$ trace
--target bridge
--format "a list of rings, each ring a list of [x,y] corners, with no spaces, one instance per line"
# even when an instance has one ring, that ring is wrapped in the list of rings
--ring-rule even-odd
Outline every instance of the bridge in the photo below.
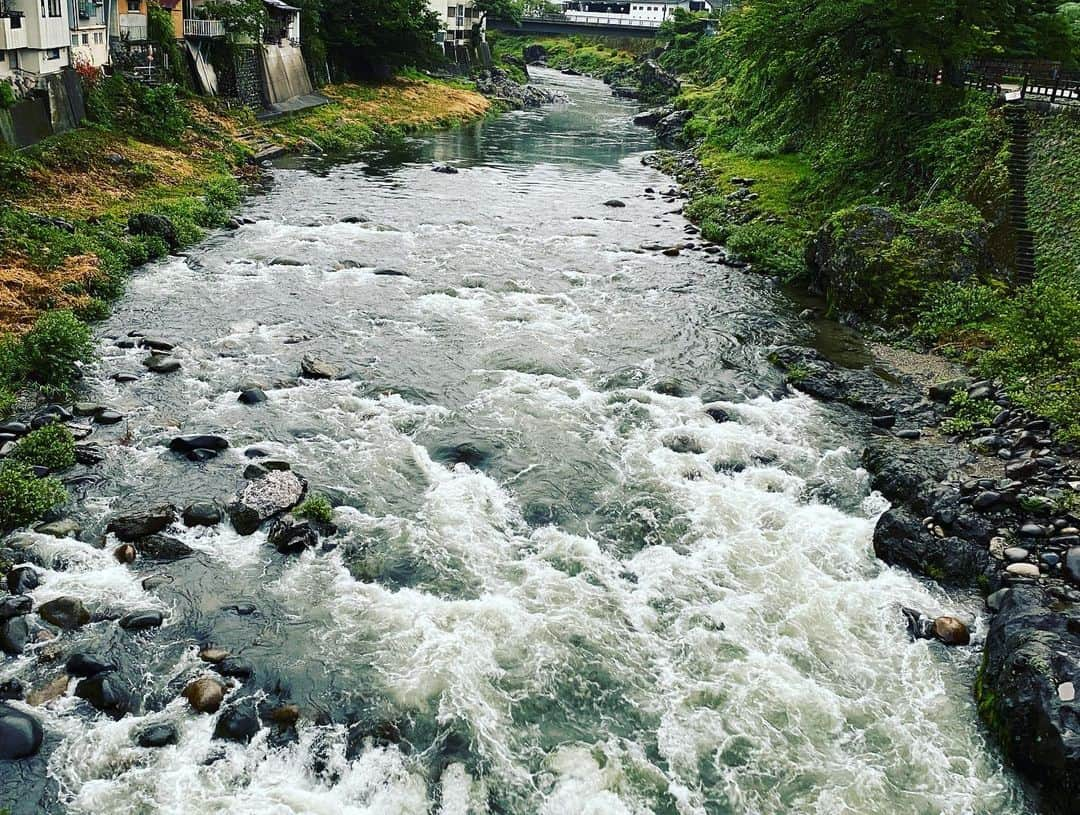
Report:
[[[488,19],[488,27],[495,30],[510,33],[521,33],[539,35],[566,34],[579,34],[589,36],[614,36],[644,38],[654,38],[661,25],[661,21],[633,18],[628,14],[606,14],[575,13],[571,14],[542,14],[524,15],[520,23],[499,19]]]

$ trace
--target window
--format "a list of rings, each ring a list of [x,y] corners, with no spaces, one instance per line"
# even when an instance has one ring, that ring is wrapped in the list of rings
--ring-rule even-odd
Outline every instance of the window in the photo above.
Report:
[[[48,0],[48,16],[52,18],[62,17],[62,9],[61,0]]]
[[[0,50],[0,63],[4,63],[6,56],[6,52],[2,50]]]
[[[47,61],[58,60],[60,59],[60,48],[47,49],[45,53],[45,58]]]
[[[94,43],[99,45],[103,43],[103,32],[94,32]]]
[[[9,18],[10,29],[21,29],[22,25],[22,17],[20,16]]]
[[[130,13],[137,13],[141,12],[141,4],[142,0],[127,0],[127,11]]]
[[[71,46],[73,47],[79,45],[79,38],[77,34],[71,34]]]

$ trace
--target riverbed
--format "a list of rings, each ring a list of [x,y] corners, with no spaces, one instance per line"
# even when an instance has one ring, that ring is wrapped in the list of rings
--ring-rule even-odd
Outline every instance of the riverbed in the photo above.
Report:
[[[979,652],[909,639],[899,606],[979,618],[979,598],[948,594],[874,560],[870,534],[885,504],[858,465],[866,430],[848,414],[787,389],[768,357],[770,346],[816,340],[781,289],[759,274],[727,266],[693,234],[667,179],[640,161],[655,146],[650,131],[632,126],[635,108],[592,80],[539,70],[537,79],[567,92],[572,102],[407,141],[355,157],[283,160],[240,214],[251,222],[139,271],[99,335],[101,358],[86,375],[85,397],[124,412],[123,423],[94,432],[108,458],[76,485],[83,541],[27,533],[37,558],[52,565],[34,601],[74,594],[103,616],[150,608],[166,613],[163,628],[133,634],[106,620],[64,635],[65,647],[109,653],[138,700],[136,713],[113,721],[68,693],[45,707],[46,748],[16,775],[0,766],[1,802],[20,812],[123,813],[768,813],[1026,813],[1032,805],[979,726],[970,690]],[[244,537],[224,525],[170,531],[197,552],[177,562],[121,564],[97,544],[111,514],[156,504],[228,499],[249,462],[283,460],[335,503],[339,535],[298,556],[275,552],[263,531]],[[301,709],[295,731],[264,726],[247,745],[213,738],[215,716],[194,714],[178,693],[208,669],[197,653],[208,644],[241,656],[253,673],[230,691],[226,706],[248,697]],[[131,330],[173,340],[182,370],[165,376],[145,372]],[[222,433],[232,446],[212,460],[196,464],[166,449],[174,435]],[[30,656],[4,664],[2,675],[45,682],[56,670]],[[133,736],[153,721],[177,725],[176,745],[138,747]],[[333,365],[340,379],[299,379],[304,355]],[[264,404],[241,405],[237,392],[255,384],[269,395]]]

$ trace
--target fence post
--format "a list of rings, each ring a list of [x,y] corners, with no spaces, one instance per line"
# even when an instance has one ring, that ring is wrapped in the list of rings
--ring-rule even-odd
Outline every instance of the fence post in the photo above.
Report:
[[[1058,88],[1059,84],[1059,79],[1055,78],[1051,87],[1050,101],[1052,105],[1055,98]]]

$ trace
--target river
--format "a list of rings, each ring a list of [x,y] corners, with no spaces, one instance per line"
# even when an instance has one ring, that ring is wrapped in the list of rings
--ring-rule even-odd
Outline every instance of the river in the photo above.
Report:
[[[38,558],[52,564],[34,602],[75,594],[97,613],[156,608],[167,614],[163,628],[130,634],[105,621],[65,636],[73,647],[108,652],[140,699],[140,712],[114,722],[68,693],[45,710],[46,744],[31,774],[0,779],[14,813],[548,813],[803,813],[877,815],[1031,812],[1031,804],[979,727],[970,689],[979,652],[908,639],[899,604],[935,613],[981,614],[978,598],[950,595],[874,560],[870,534],[885,505],[857,465],[866,432],[852,416],[785,389],[767,358],[770,345],[815,340],[782,292],[759,275],[727,267],[697,248],[672,257],[651,249],[694,240],[676,203],[662,196],[672,182],[641,163],[653,136],[630,122],[635,109],[592,80],[541,72],[541,80],[568,92],[573,102],[416,139],[346,160],[281,161],[266,194],[251,198],[241,214],[255,221],[139,271],[100,334],[101,358],[87,374],[86,396],[124,412],[125,422],[96,432],[109,457],[84,484],[77,516],[93,541],[112,513],[157,503],[228,498],[258,450],[285,461],[338,504],[336,544],[285,557],[260,532],[243,538],[228,526],[171,530],[198,554],[171,564],[118,564],[107,547],[27,533]],[[194,714],[178,693],[205,670],[197,651],[208,643],[239,654],[255,671],[232,695],[300,705],[295,734],[264,727],[248,745],[212,739],[214,716]],[[146,352],[116,345],[132,329],[175,340],[182,371],[118,384],[112,374],[138,370]],[[164,448],[179,432],[221,432],[232,447],[210,462],[193,464]],[[179,726],[179,743],[151,750],[132,741],[141,727],[166,720]],[[297,380],[304,354],[328,361],[348,375],[333,381]],[[6,664],[2,674],[46,678],[49,669],[23,660]],[[236,394],[248,382],[264,386],[269,402],[245,407]],[[453,164],[458,174],[432,172],[433,161]],[[705,408],[721,408],[731,420],[716,422]]]

